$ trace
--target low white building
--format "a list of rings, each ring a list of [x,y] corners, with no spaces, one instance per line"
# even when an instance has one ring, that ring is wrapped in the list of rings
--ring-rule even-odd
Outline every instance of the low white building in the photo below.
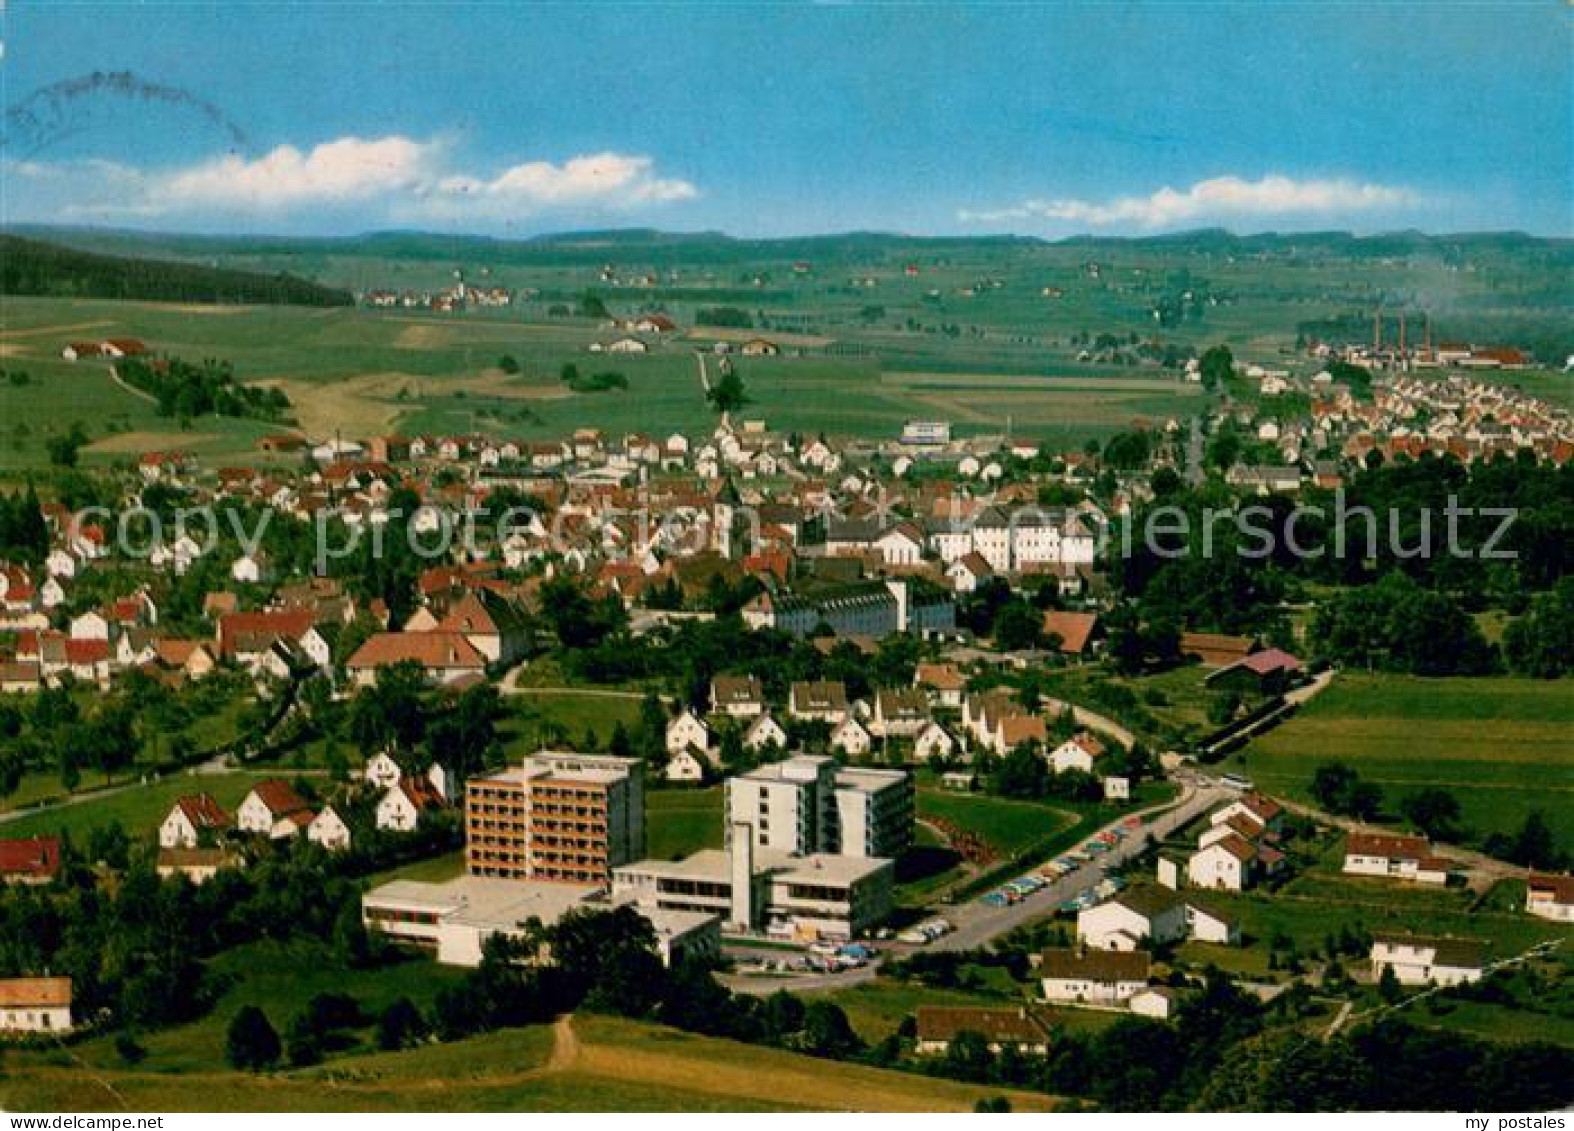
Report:
[[[524,924],[533,919],[548,927],[556,923],[568,912],[581,907],[611,909],[598,885],[464,876],[440,884],[398,879],[369,891],[362,898],[362,918],[368,929],[429,951],[439,963],[472,967],[479,966],[485,941],[494,934],[520,935]],[[677,957],[715,958],[720,950],[719,920],[710,913],[639,908],[655,929],[658,953],[669,964]]]
[[[1485,945],[1481,940],[1449,937],[1432,937],[1404,934],[1376,934],[1370,954],[1373,978],[1380,978],[1385,969],[1391,969],[1401,985],[1423,985],[1431,983],[1447,986],[1477,981],[1484,975],[1484,959]]]
[[[1044,999],[1051,1003],[1115,1006],[1125,1003],[1147,986],[1150,966],[1148,953],[1140,951],[1118,951],[1092,950],[1084,952],[1069,948],[1049,948],[1039,956],[1038,971]]]
[[[276,839],[283,839],[296,835],[309,824],[314,815],[308,805],[286,782],[276,779],[269,779],[256,784],[243,800],[237,812],[236,823],[241,831]]]
[[[160,826],[158,840],[161,848],[197,848],[203,836],[215,836],[231,826],[231,818],[209,793],[202,793],[179,797]]]
[[[1574,922],[1574,875],[1555,875],[1531,874],[1527,881],[1526,911],[1530,914],[1557,922]]]
[[[697,783],[703,781],[709,767],[708,760],[695,747],[689,747],[671,754],[664,769],[665,780],[676,783]]]
[[[68,1033],[72,1028],[72,980],[68,977],[26,977],[0,979],[0,1034]]]

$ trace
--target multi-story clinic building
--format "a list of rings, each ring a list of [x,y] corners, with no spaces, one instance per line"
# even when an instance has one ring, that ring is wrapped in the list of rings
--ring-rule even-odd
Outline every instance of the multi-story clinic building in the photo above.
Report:
[[[522,765],[469,781],[466,796],[467,869],[472,876],[606,885],[614,868],[644,856],[644,767],[637,759],[564,753],[540,753],[527,757]]]
[[[747,827],[757,850],[801,856],[823,853],[851,857],[898,858],[910,847],[914,812],[914,788],[911,776],[903,771],[841,768],[829,757],[799,756],[764,766],[726,781],[726,809],[729,839]]]

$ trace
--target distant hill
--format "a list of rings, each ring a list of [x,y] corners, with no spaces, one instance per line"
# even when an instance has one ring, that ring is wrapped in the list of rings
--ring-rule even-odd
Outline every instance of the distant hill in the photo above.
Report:
[[[11,235],[0,235],[0,294],[153,301],[321,306],[349,306],[354,300],[348,291],[324,287],[288,274],[264,274],[154,258],[113,256]]]

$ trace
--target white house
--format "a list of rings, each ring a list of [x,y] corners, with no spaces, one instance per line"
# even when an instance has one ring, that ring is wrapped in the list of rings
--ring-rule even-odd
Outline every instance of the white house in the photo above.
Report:
[[[1250,886],[1257,849],[1252,843],[1232,832],[1192,854],[1187,865],[1187,880],[1192,887],[1220,890],[1242,891]]]
[[[347,824],[337,813],[331,805],[325,807],[311,820],[306,829],[307,839],[331,852],[347,850],[351,844],[351,833]]]
[[[930,720],[914,738],[914,757],[920,761],[926,761],[933,757],[950,758],[957,748],[956,741],[948,731],[938,723]]]
[[[243,800],[237,812],[237,824],[241,831],[278,839],[294,836],[309,823],[314,815],[305,801],[283,780],[269,779],[256,784]]]
[[[1434,854],[1428,840],[1423,837],[1388,834],[1373,834],[1352,832],[1348,834],[1342,871],[1347,874],[1395,878],[1435,884],[1446,884],[1452,864]]]
[[[11,1034],[46,1033],[66,1033],[72,1029],[72,980],[68,977],[25,977],[0,979],[0,1033]]]
[[[1526,912],[1532,915],[1558,922],[1574,922],[1574,875],[1549,875],[1532,873],[1527,881]]]
[[[848,757],[856,758],[868,754],[872,746],[872,738],[867,729],[855,718],[848,716],[839,723],[831,733],[829,743],[831,749],[842,753]]]
[[[758,716],[749,726],[745,732],[742,741],[745,748],[755,753],[772,745],[779,749],[786,750],[788,737],[784,728],[768,712]]]
[[[164,848],[196,848],[204,834],[217,834],[231,825],[231,819],[210,794],[204,793],[179,797],[159,828],[159,845]]]
[[[402,768],[388,752],[384,751],[376,754],[367,760],[363,769],[363,780],[372,785],[384,790],[390,789],[400,781],[403,776]]]
[[[709,767],[708,762],[698,748],[687,747],[670,754],[664,773],[665,779],[670,782],[695,783],[703,780]]]
[[[1157,886],[1132,887],[1098,906],[1079,911],[1077,923],[1077,939],[1087,947],[1103,950],[1135,951],[1144,943],[1156,945],[1185,938],[1187,931],[1185,904],[1175,893]]]
[[[1424,985],[1430,983],[1445,986],[1477,981],[1484,975],[1484,943],[1477,939],[1446,937],[1429,937],[1405,934],[1377,934],[1374,938],[1371,954],[1373,978],[1380,978],[1385,969],[1391,969],[1401,985]]]
[[[1189,897],[1186,901],[1186,919],[1191,939],[1195,941],[1233,946],[1240,944],[1241,934],[1238,922],[1221,911]]]
[[[1089,731],[1080,731],[1049,753],[1048,760],[1052,771],[1058,773],[1074,770],[1092,774],[1096,760],[1104,754],[1105,748],[1102,742]]]
[[[1067,948],[1049,948],[1039,957],[1038,972],[1045,1001],[1057,1003],[1115,1006],[1126,1002],[1147,986],[1149,974],[1149,956],[1143,951],[1118,952],[1098,950],[1082,952]]]
[[[666,726],[665,747],[669,755],[674,755],[691,747],[701,750],[708,750],[711,744],[711,734],[709,726],[692,711],[685,709],[681,714],[671,720]]]
[[[426,778],[412,777],[403,779],[380,798],[375,811],[375,824],[378,829],[405,832],[415,830],[423,812],[441,807],[443,801]]]
[[[1165,1020],[1172,1016],[1182,996],[1175,988],[1167,986],[1147,986],[1130,997],[1127,1002],[1127,1007],[1133,1014],[1159,1020]]]
[[[719,675],[713,678],[711,691],[712,708],[716,713],[735,718],[756,718],[766,710],[763,688],[758,678],[754,676],[740,677]]]

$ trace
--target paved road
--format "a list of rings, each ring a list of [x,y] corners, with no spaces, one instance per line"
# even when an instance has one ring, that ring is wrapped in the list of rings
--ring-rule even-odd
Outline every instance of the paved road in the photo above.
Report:
[[[1148,838],[1161,839],[1215,806],[1237,795],[1216,785],[1201,786],[1186,782],[1180,799],[1137,812],[1158,816],[1102,856],[1011,906],[994,908],[975,897],[964,904],[936,906],[934,913],[950,920],[957,929],[923,949],[938,951],[973,950],[1033,920],[1048,916],[1058,904],[1099,883],[1106,868],[1125,862],[1141,852]],[[802,991],[840,989],[875,979],[881,959],[863,967],[834,973],[724,976],[721,981],[734,991],[767,995],[779,989]],[[880,944],[887,955],[903,955],[920,949],[897,943]],[[1104,827],[1114,828],[1129,818],[1130,814]],[[1088,833],[1088,839],[1097,835],[1103,829]]]
[[[965,903],[936,909],[956,926],[956,930],[931,944],[929,949],[945,951],[974,949],[1052,911],[1059,904],[1096,885],[1108,871],[1142,853],[1148,840],[1163,838],[1234,795],[1221,787],[1185,785],[1179,801],[1169,803],[1154,819],[1120,841],[1114,848],[1014,905],[993,907],[976,898]],[[1121,820],[1104,827],[1108,829],[1121,825]]]

